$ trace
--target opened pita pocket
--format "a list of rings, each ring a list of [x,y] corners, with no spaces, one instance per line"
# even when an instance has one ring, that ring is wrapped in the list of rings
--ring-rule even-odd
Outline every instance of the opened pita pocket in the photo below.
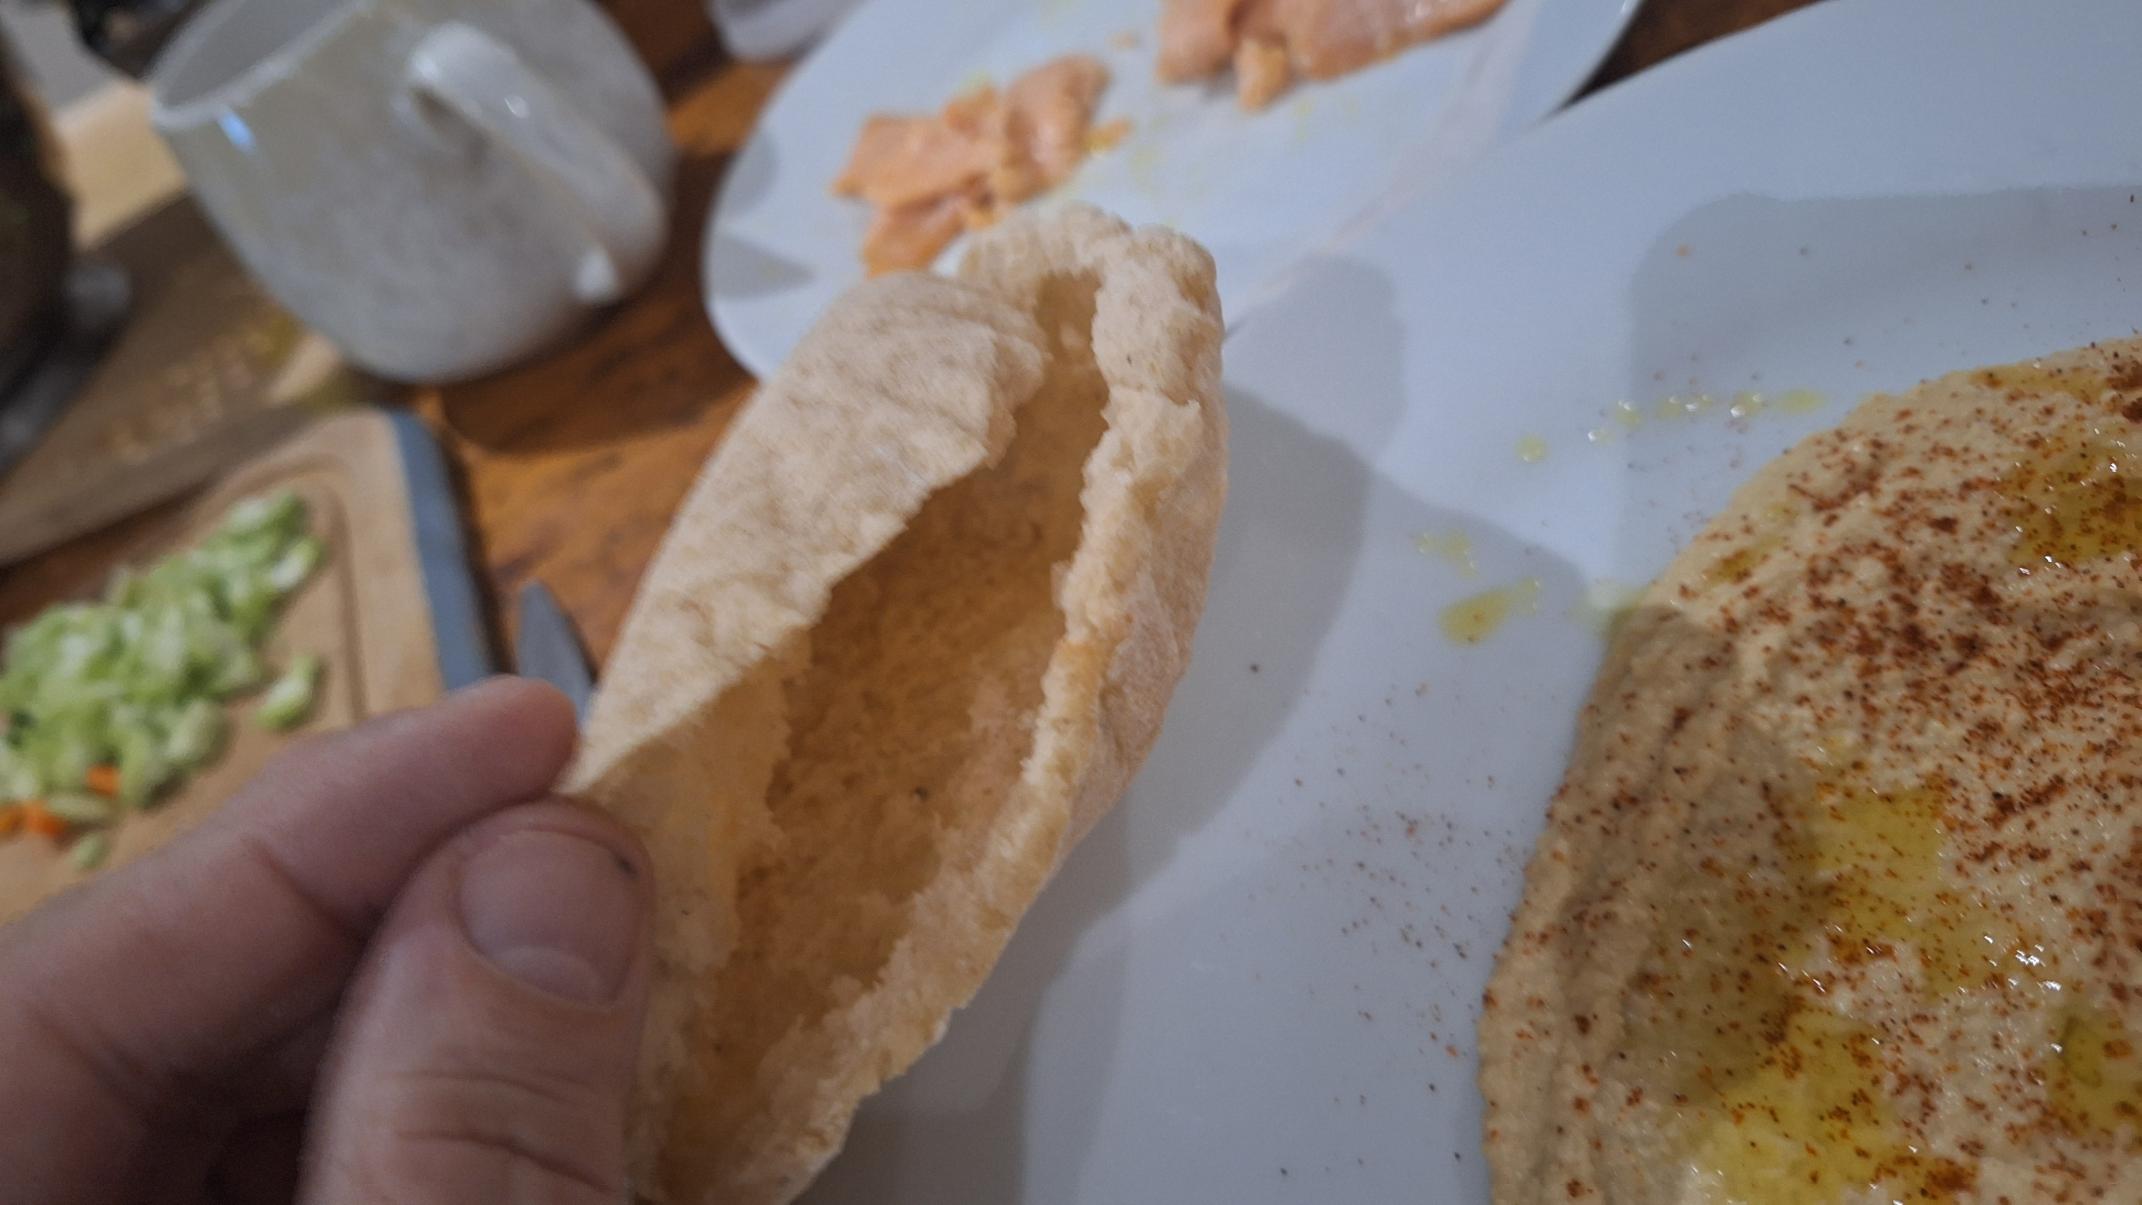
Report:
[[[863,284],[838,300],[741,416],[683,505],[628,617],[591,715],[572,787],[635,827],[653,854],[658,882],[657,975],[634,1123],[634,1185],[655,1200],[751,1205],[793,1199],[839,1149],[859,1101],[914,1062],[982,983],[1024,912],[1072,846],[1118,798],[1155,738],[1201,611],[1225,489],[1225,425],[1219,386],[1222,327],[1210,256],[1187,239],[1077,208],[1014,221],[975,239],[956,280],[901,274]]]

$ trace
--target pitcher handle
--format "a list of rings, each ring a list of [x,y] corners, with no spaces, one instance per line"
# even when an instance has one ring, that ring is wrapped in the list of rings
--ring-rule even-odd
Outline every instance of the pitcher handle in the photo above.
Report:
[[[639,163],[501,41],[466,23],[451,20],[429,31],[408,58],[404,81],[411,92],[447,108],[526,166],[540,180],[547,182],[568,202],[589,239],[574,269],[574,292],[584,302],[603,305],[616,300],[643,275],[660,249],[666,230],[664,199]]]

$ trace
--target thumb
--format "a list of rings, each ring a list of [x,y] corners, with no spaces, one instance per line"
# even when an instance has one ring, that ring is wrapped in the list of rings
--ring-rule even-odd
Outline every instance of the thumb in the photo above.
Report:
[[[314,1112],[301,1199],[311,1205],[354,1205],[358,1202],[615,1205],[624,1198],[625,1126],[647,989],[649,883],[642,850],[616,823],[583,807],[553,800],[500,812],[439,848],[395,901],[344,1004]]]

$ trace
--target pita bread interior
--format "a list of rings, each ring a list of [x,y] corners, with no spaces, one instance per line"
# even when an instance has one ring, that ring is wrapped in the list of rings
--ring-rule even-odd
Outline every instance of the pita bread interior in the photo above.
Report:
[[[909,274],[872,280],[840,298],[740,417],[686,500],[636,599],[594,705],[571,787],[634,826],[654,856],[658,883],[657,972],[632,1141],[636,1190],[658,1200],[749,1205],[793,1199],[839,1149],[859,1101],[914,1062],[982,983],[1021,917],[1070,848],[1117,799],[1154,740],[1201,611],[1226,484],[1220,317],[1211,258],[1190,240],[1076,207],[1010,221],[975,240],[956,280]]]

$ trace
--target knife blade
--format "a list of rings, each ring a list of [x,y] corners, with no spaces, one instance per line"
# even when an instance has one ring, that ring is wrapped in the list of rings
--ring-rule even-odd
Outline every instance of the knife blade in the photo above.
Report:
[[[586,656],[569,621],[554,596],[541,581],[531,581],[520,590],[517,603],[518,619],[514,653],[518,673],[545,681],[561,690],[572,703],[577,716],[584,718],[592,687],[592,678]]]

